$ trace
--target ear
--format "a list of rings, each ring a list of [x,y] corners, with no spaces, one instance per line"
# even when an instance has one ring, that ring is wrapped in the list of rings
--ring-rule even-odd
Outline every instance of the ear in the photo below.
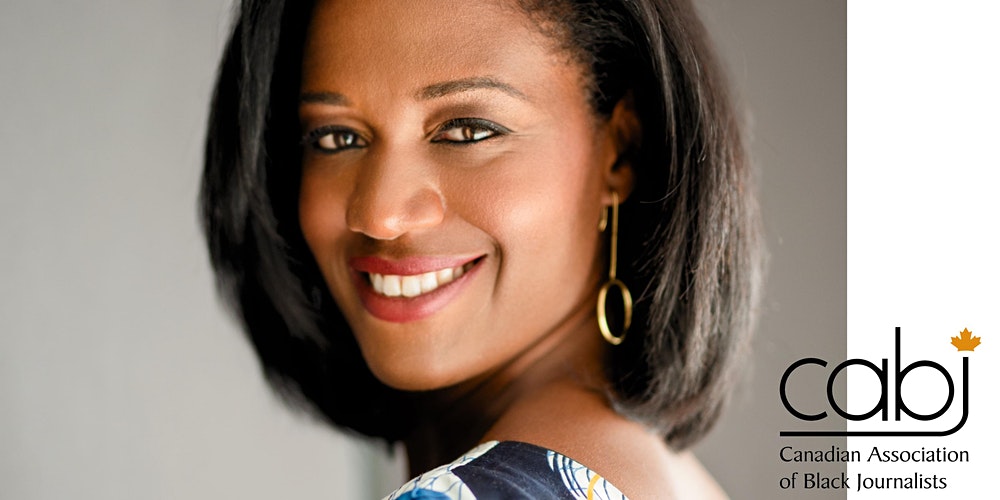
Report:
[[[602,197],[602,204],[611,205],[611,191],[617,192],[621,202],[627,199],[633,189],[635,180],[635,169],[633,163],[636,153],[639,149],[642,135],[641,124],[635,109],[634,97],[632,91],[628,91],[616,104],[609,119],[606,124],[607,152],[603,175],[605,183],[605,193]]]

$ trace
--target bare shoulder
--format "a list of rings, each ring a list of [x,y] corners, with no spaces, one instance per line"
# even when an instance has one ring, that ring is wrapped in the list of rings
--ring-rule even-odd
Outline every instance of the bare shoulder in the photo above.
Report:
[[[728,496],[693,454],[689,452],[684,452],[679,454],[672,453],[670,461],[669,472],[674,490],[675,497],[685,499],[728,499]]]
[[[600,395],[563,387],[553,387],[540,392],[534,397],[515,405],[487,434],[486,439],[524,441],[551,449],[573,459],[600,474],[632,500],[677,498],[688,499],[708,499],[727,498],[725,493],[691,453],[674,453],[659,438],[641,426],[622,417],[609,408]]]

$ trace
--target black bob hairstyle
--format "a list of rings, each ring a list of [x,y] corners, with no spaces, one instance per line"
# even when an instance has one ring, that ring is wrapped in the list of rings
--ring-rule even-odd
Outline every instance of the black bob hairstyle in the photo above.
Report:
[[[623,344],[612,349],[605,365],[610,384],[609,395],[617,411],[660,432],[670,446],[680,449],[696,441],[713,425],[728,394],[752,327],[762,268],[757,211],[737,119],[703,27],[688,0],[518,0],[537,25],[589,69],[593,111],[606,118],[619,100],[630,91],[642,126],[641,145],[627,154],[638,182],[620,211],[619,275],[636,299],[632,328]],[[209,120],[200,210],[219,289],[240,319],[257,352],[267,379],[286,400],[332,423],[392,442],[406,437],[418,408],[410,394],[385,386],[369,372],[346,321],[332,299],[300,230],[297,212],[301,151],[297,111],[304,37],[314,2],[295,0],[243,0],[222,59]]]

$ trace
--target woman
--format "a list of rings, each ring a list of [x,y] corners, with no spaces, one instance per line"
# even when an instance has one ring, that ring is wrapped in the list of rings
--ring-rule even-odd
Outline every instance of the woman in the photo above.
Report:
[[[676,453],[705,434],[718,415],[750,325],[759,272],[754,205],[738,129],[702,27],[687,1],[365,1],[322,0],[318,2],[244,1],[221,67],[210,121],[202,199],[203,218],[220,287],[241,317],[271,382],[280,392],[338,426],[404,444],[413,475],[434,469],[397,490],[391,498],[550,497],[634,498],[709,497],[721,493],[690,455]]]

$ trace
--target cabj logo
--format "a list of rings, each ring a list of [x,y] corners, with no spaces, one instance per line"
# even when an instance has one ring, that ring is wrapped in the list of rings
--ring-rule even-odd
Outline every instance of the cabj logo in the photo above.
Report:
[[[880,366],[868,360],[855,358],[844,361],[833,368],[827,381],[827,400],[831,408],[840,416],[851,421],[865,421],[881,413],[881,421],[889,421],[889,375],[893,375],[895,391],[894,419],[899,422],[903,413],[914,419],[924,421],[934,420],[943,415],[950,409],[955,397],[955,383],[950,373],[939,363],[929,360],[916,360],[903,367],[901,361],[900,327],[895,328],[895,364],[891,373],[888,358],[882,358]],[[844,409],[834,396],[834,387],[838,377],[844,370],[852,366],[862,366],[872,371],[880,381],[881,389],[879,402],[867,412],[859,414],[851,413]],[[914,411],[907,406],[901,390],[904,378],[914,370],[921,367],[936,370],[947,382],[948,392],[944,405],[934,413],[922,414]],[[968,356],[962,356],[962,418],[952,429],[940,431],[838,431],[830,430],[808,431],[780,431],[780,436],[797,437],[816,436],[946,436],[954,433],[963,427],[968,418],[969,404]],[[780,381],[779,392],[782,403],[790,414],[803,421],[817,421],[825,419],[828,415],[827,411],[807,413],[795,407],[788,399],[786,389],[788,381],[800,367],[811,364],[825,367],[829,364],[821,358],[807,357],[792,363],[785,371]],[[960,351],[973,351],[981,342],[980,337],[973,337],[969,329],[965,329],[956,337],[951,337],[951,343]]]

